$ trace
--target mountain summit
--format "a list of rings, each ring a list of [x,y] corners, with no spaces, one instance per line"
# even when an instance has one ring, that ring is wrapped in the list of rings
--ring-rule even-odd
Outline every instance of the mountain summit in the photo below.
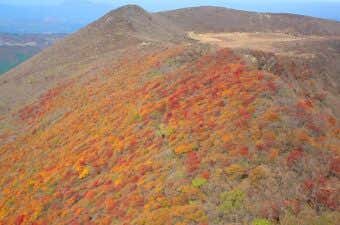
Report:
[[[150,40],[156,41],[159,40],[167,41],[174,40],[179,38],[183,39],[184,33],[180,32],[176,25],[160,16],[149,13],[140,7],[136,5],[127,5],[110,12],[102,18],[97,21],[92,25],[87,28],[89,29],[94,28],[94,30],[100,29],[104,32],[109,33],[111,32],[116,35],[128,35],[145,41]]]

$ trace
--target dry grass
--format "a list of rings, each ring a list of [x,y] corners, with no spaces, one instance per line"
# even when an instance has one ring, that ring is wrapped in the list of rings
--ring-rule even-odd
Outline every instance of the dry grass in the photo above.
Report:
[[[340,40],[339,36],[332,37],[312,36],[296,36],[283,33],[264,33],[258,32],[252,33],[244,32],[222,33],[206,33],[198,34],[193,32],[189,32],[188,36],[192,39],[199,41],[203,43],[216,45],[223,48],[242,49],[247,49],[261,51],[271,52],[282,55],[305,57],[309,58],[315,56],[314,54],[309,52],[299,53],[295,50],[289,49],[289,47],[294,47],[299,42],[322,41],[336,40]]]

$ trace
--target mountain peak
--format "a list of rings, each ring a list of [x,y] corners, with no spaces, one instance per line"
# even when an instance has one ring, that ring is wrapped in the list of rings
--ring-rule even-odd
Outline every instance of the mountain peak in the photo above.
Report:
[[[181,40],[185,35],[177,27],[165,18],[158,15],[151,14],[138,5],[126,5],[112,11],[108,13],[104,16],[88,27],[92,31],[104,33],[113,37],[119,37],[120,41],[122,36],[127,37],[134,37],[140,40],[148,41],[155,40],[172,40],[180,38]]]
[[[110,20],[113,18],[118,18],[130,20],[135,20],[133,19],[141,20],[143,16],[143,18],[147,18],[151,16],[148,12],[139,6],[137,5],[126,5],[113,10],[107,14],[103,17],[106,20]]]
[[[120,7],[115,10],[114,10],[109,14],[116,13],[123,13],[128,15],[143,14],[148,14],[148,12],[141,7],[137,5],[132,4],[128,4],[130,5],[127,5]]]
[[[117,10],[132,10],[145,11],[141,6],[134,4],[129,4],[122,6],[116,9]]]

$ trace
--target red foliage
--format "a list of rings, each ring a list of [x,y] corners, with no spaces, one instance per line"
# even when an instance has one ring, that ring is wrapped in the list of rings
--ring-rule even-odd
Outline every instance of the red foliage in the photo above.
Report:
[[[293,213],[297,214],[299,213],[301,209],[301,205],[299,201],[294,199],[295,200],[288,200],[284,201],[284,205],[293,211]]]
[[[303,185],[303,189],[306,191],[312,191],[315,185],[313,180],[309,179],[308,179],[304,181]]]
[[[259,151],[263,151],[267,150],[265,144],[262,142],[260,142],[256,144],[256,149]]]
[[[296,149],[291,152],[289,154],[287,158],[287,162],[288,166],[291,166],[296,162],[302,158],[304,154],[303,153],[302,149]]]
[[[242,118],[247,120],[251,118],[251,115],[246,109],[242,108],[239,110],[239,114]]]
[[[96,180],[93,182],[91,187],[94,188],[99,187],[101,184],[102,183],[98,180]]]
[[[297,105],[298,109],[304,110],[308,110],[312,108],[313,108],[313,104],[312,103],[309,99],[307,99],[299,101]]]
[[[210,172],[209,171],[205,171],[201,173],[202,178],[204,178],[208,180],[210,177]]]
[[[276,220],[278,219],[280,215],[281,209],[280,205],[274,202],[264,202],[262,205],[261,215],[263,218],[267,218]]]
[[[333,210],[337,209],[339,207],[338,198],[337,199],[338,194],[337,190],[331,186],[334,186],[327,178],[323,176],[320,176],[314,179],[308,179],[303,182],[303,186],[302,192],[307,195],[310,200],[316,204],[320,204]]]
[[[263,72],[258,72],[256,77],[258,78],[256,79],[260,81],[264,79],[264,75]]]
[[[116,207],[116,202],[112,199],[107,199],[105,202],[105,208],[110,211],[115,209]]]
[[[256,95],[255,95],[251,97],[245,100],[244,99],[243,106],[245,106],[245,107],[249,105],[255,101],[257,97]]]
[[[340,174],[340,157],[335,157],[337,158],[333,158],[330,163],[330,171],[335,174],[338,175]]]
[[[243,156],[248,156],[249,155],[249,151],[248,147],[242,147],[240,150],[240,155]]]
[[[316,196],[316,200],[323,205],[333,210],[337,209],[338,207],[338,202],[336,189],[326,187],[322,187],[317,191]]]
[[[26,216],[25,215],[22,215],[18,216],[15,222],[15,225],[19,225],[23,224],[23,223],[25,220]]]
[[[26,106],[23,108],[19,110],[18,114],[21,120],[26,121],[30,123],[32,123],[38,118],[42,116],[51,109],[51,102],[58,96],[68,87],[69,87],[71,83],[64,83],[66,84],[61,84],[58,86],[49,90],[44,94],[40,96],[39,101],[33,104]]]
[[[200,165],[201,160],[200,159],[197,153],[195,152],[189,152],[187,155],[186,162],[186,166],[189,173],[191,173],[198,169]]]
[[[245,68],[241,67],[239,68],[234,72],[234,76],[238,79],[240,78],[241,74],[243,74],[244,70],[244,69]]]
[[[267,84],[267,89],[272,92],[276,92],[277,90],[277,85],[272,81],[268,81]]]
[[[142,175],[144,175],[151,171],[152,171],[152,165],[144,165],[139,169],[140,175],[144,176]]]
[[[91,200],[95,197],[96,193],[95,191],[91,190],[89,192],[88,190],[84,196],[85,198]]]

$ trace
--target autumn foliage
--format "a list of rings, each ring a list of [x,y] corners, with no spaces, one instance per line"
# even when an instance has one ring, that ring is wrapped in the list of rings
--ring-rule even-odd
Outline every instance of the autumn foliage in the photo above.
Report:
[[[26,130],[17,133],[17,138],[0,146],[0,224],[40,225],[51,224],[178,224],[279,224],[281,219],[290,213],[297,217],[303,208],[310,208],[319,214],[339,211],[337,182],[339,173],[339,129],[337,120],[312,100],[298,97],[277,75],[249,68],[244,61],[228,49],[206,52],[196,50],[189,46],[170,46],[166,48],[152,47],[142,54],[136,49],[126,50],[125,56],[111,66],[77,82],[77,78],[59,85],[41,96],[36,102],[22,108],[14,116],[27,126]],[[321,164],[330,166],[319,169]]]

